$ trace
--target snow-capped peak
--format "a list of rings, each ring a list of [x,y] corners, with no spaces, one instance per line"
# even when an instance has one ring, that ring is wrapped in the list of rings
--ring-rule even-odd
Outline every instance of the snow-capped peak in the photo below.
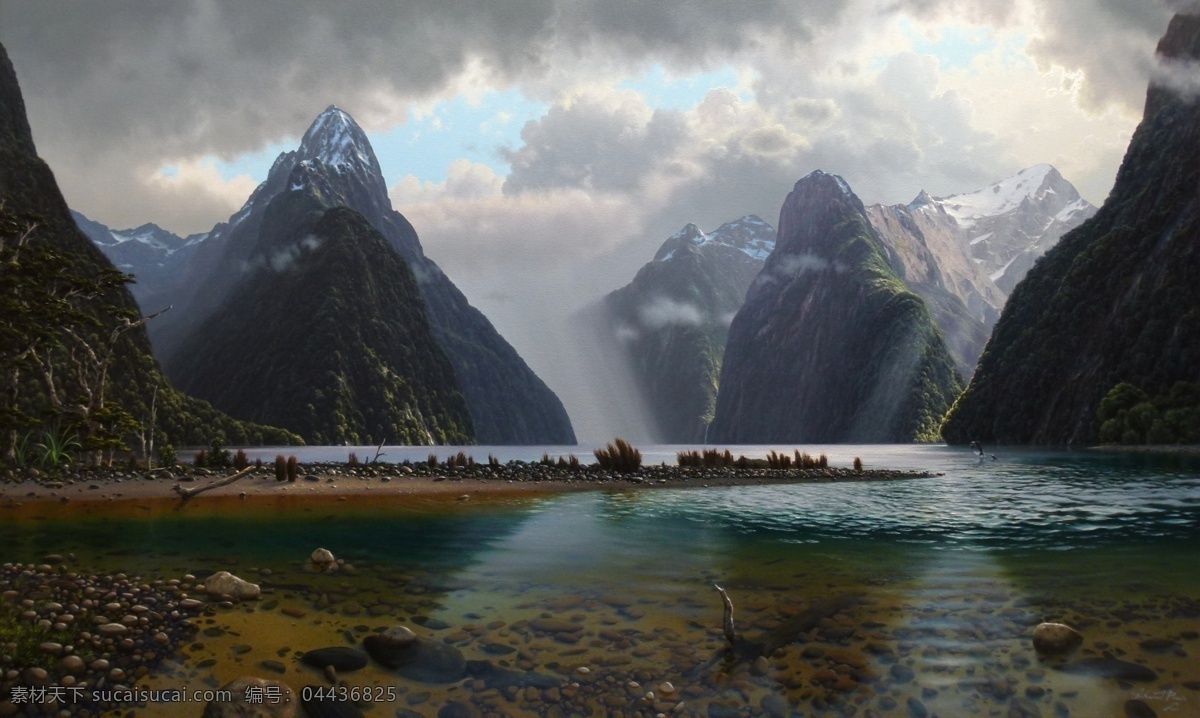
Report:
[[[706,234],[693,223],[688,224],[666,241],[655,257],[655,261],[667,261],[673,258],[679,249],[687,245],[701,248],[709,244],[723,245],[739,250],[753,259],[764,261],[775,247],[775,229],[760,218],[754,215],[748,215],[724,224],[715,230]]]
[[[1003,214],[1018,207],[1027,200],[1040,201],[1063,190],[1073,196],[1059,197],[1069,203],[1078,200],[1078,195],[1053,166],[1043,163],[1022,170],[1016,174],[974,192],[951,196],[938,200],[943,208],[965,228],[973,226],[979,219]]]
[[[303,137],[298,153],[299,161],[318,160],[331,167],[360,165],[379,173],[379,165],[369,141],[363,131],[349,114],[331,104],[316,118]]]
[[[915,211],[915,210],[928,207],[933,206],[935,202],[934,198],[923,189],[922,189],[915,199],[908,204],[908,208]]]

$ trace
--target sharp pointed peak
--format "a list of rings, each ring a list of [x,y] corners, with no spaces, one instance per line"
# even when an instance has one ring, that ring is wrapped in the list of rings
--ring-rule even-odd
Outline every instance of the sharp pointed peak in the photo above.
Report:
[[[316,117],[303,136],[298,152],[299,160],[322,160],[326,165],[334,166],[359,162],[371,169],[378,171],[379,165],[366,134],[350,114],[331,104]]]

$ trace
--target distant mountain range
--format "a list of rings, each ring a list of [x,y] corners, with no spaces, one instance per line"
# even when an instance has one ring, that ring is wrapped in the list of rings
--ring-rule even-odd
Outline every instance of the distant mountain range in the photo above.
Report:
[[[135,281],[129,288],[139,306],[149,314],[166,307],[187,267],[200,245],[210,234],[202,233],[181,237],[150,223],[132,229],[114,230],[73,210],[71,214],[76,224],[119,270],[135,275]]]
[[[1047,251],[1012,292],[970,384],[946,420],[941,433],[951,443],[1084,444],[1100,440],[1128,443],[1200,442],[1200,193],[1200,101],[1193,89],[1175,87],[1165,82],[1148,87],[1143,120],[1134,134],[1109,197],[1097,213]],[[1200,15],[1177,15],[1157,47],[1165,78],[1175,69],[1193,75],[1200,58]],[[1016,252],[1003,266],[1017,268],[1023,255]],[[975,231],[991,229],[978,222]]]
[[[365,134],[348,114],[331,105],[314,120],[295,151],[283,153],[275,161],[267,177],[236,214],[207,233],[183,239],[137,230],[113,233],[102,226],[88,225],[98,246],[146,280],[145,301],[174,307],[150,334],[170,376],[231,411],[267,411],[267,405],[230,390],[232,385],[320,394],[301,406],[313,417],[353,374],[363,383],[339,399],[341,408],[357,402],[400,402],[396,409],[409,418],[403,421],[383,410],[368,412],[376,419],[362,424],[350,408],[305,425],[312,439],[376,441],[429,440],[497,444],[572,444],[576,440],[561,402],[423,251],[414,228],[391,206],[379,163]],[[242,316],[256,315],[263,309],[244,302],[278,301],[290,292],[266,293],[250,285],[263,283],[266,269],[281,277],[300,259],[296,272],[310,273],[309,261],[334,261],[327,252],[309,252],[297,227],[317,227],[320,212],[340,207],[352,210],[377,232],[399,265],[368,253],[365,273],[340,279],[343,302],[323,307],[346,332],[342,339],[371,336],[370,322],[384,322],[404,336],[415,330],[408,321],[427,322],[438,352],[444,353],[453,369],[454,387],[434,379],[428,395],[447,400],[446,414],[428,404],[403,403],[386,388],[399,376],[410,389],[424,381],[376,354],[371,372],[335,363],[313,373],[297,372],[290,344],[281,343],[288,331],[311,337],[322,317],[291,312],[279,315],[289,326],[258,325],[257,351],[271,353],[271,359],[252,363],[219,341],[227,333],[250,337],[233,329]],[[382,311],[376,286],[391,281],[404,285],[406,270],[415,280],[417,304],[393,305],[383,314],[359,314],[358,291],[369,295],[369,306]],[[276,199],[295,193],[307,195],[312,204],[299,215],[295,204],[272,211]],[[469,421],[461,421],[450,399],[458,391],[466,399]],[[415,429],[436,414],[443,433]],[[323,351],[353,354],[351,346],[325,345]],[[290,366],[287,384],[282,384],[278,366]],[[427,348],[419,345],[411,350],[422,355]],[[360,226],[350,233],[362,240]],[[389,266],[396,276],[379,273]]]
[[[1036,165],[975,192],[936,199],[923,191],[909,205],[873,205],[865,208],[867,221],[878,237],[880,256],[906,288],[921,298],[941,334],[959,375],[969,379],[1008,294],[996,281],[1015,282],[1062,233],[1082,222],[1095,211],[1051,165]],[[714,415],[729,322],[741,307],[747,291],[775,246],[775,230],[757,217],[745,217],[706,234],[690,224],[666,241],[630,284],[610,294],[603,303],[610,340],[619,350],[648,400],[658,440],[670,443],[702,442]],[[820,211],[810,205],[798,211]]]

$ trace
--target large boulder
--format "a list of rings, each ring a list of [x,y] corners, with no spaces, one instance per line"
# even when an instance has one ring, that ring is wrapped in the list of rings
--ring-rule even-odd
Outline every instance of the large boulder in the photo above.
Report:
[[[467,675],[467,665],[463,654],[454,647],[438,642],[428,641],[419,637],[406,627],[397,626],[383,633],[366,636],[362,646],[375,661],[405,677],[418,682],[439,684],[457,682]]]
[[[262,589],[257,585],[244,580],[226,571],[219,571],[206,578],[204,585],[204,590],[209,596],[214,598],[229,597],[238,601],[259,599]]]

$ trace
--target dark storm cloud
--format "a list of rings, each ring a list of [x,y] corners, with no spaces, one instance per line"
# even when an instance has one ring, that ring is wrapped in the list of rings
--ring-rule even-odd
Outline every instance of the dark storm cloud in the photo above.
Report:
[[[838,38],[861,37],[897,13],[1003,26],[1019,20],[1018,4],[978,0],[692,0],[684,3],[655,0],[349,0],[195,0],[191,2],[4,0],[0,5],[0,36],[17,66],[40,151],[56,170],[70,202],[110,223],[133,225],[150,218],[186,232],[204,229],[234,207],[234,188],[196,177],[166,184],[152,177],[160,167],[208,155],[229,158],[296,136],[331,101],[345,108],[370,129],[402,122],[410,102],[455,92],[453,83],[469,66],[488,87],[521,87],[547,100],[602,67],[623,67],[638,73],[654,61],[678,71],[770,59],[799,77],[838,49]],[[1028,5],[1041,20],[1028,49],[1041,63],[1083,71],[1083,96],[1094,106],[1140,107],[1155,39],[1165,27],[1172,0],[1049,0]],[[666,112],[644,137],[605,139],[597,132],[584,135],[583,142],[614,141],[612,156],[582,170],[562,163],[590,148],[565,149],[551,116],[530,129],[530,142],[510,152],[514,168],[507,191],[552,186],[627,188],[652,159],[674,154],[680,129]],[[770,126],[744,138],[744,146],[759,156],[788,151],[786,137]],[[788,79],[770,70],[755,90],[759,100],[779,109],[789,97]],[[797,115],[835,111],[828,98],[801,92],[794,99]],[[904,159],[907,141],[884,140],[877,157]]]
[[[40,152],[56,170],[70,202],[118,225],[152,218],[178,229],[198,230],[197,216],[230,203],[203,183],[154,184],[149,178],[162,165],[207,155],[230,158],[297,135],[331,101],[348,110],[367,127],[381,128],[403,121],[409,102],[445,94],[468,66],[477,68],[489,85],[503,88],[563,71],[586,74],[591,59],[640,65],[655,61],[683,69],[704,65],[741,48],[755,47],[770,35],[801,40],[837,18],[845,2],[820,2],[699,0],[680,4],[629,0],[430,0],[329,2],[325,0],[196,0],[192,2],[5,0],[0,5],[0,37],[16,64]]]
[[[260,146],[263,140],[297,132],[329,101],[339,101],[366,114],[379,109],[383,95],[414,97],[434,91],[463,69],[469,56],[482,58],[501,77],[538,63],[537,47],[548,37],[552,5],[545,0],[489,0],[471,5],[421,0],[406,2],[321,2],[208,0],[188,3],[80,2],[5,0],[1,38],[16,60],[23,85],[36,114],[51,116],[70,111],[78,149],[100,151],[104,142],[134,139],[154,143],[153,149],[229,154]]]

